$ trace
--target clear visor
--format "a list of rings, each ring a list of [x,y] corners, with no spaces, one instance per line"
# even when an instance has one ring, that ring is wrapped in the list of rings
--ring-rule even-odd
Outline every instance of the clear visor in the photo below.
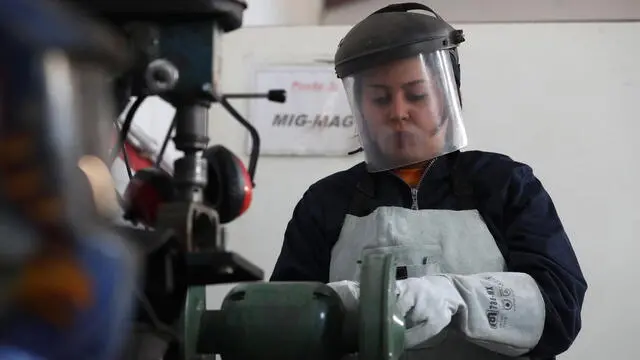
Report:
[[[342,80],[356,121],[358,133],[369,172],[376,172],[414,165],[460,149],[467,145],[467,136],[462,119],[461,108],[450,56],[445,49],[434,52],[394,61],[353,75]]]

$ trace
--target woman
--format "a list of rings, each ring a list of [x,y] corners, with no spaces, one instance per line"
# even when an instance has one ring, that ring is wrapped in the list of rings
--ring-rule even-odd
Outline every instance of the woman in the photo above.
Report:
[[[550,359],[570,348],[581,327],[581,308],[587,286],[572,248],[551,199],[530,167],[500,154],[477,151],[460,152],[467,142],[460,106],[460,73],[456,48],[464,39],[460,30],[455,30],[429,8],[413,3],[391,5],[376,12],[355,26],[341,42],[335,58],[337,76],[342,79],[358,126],[365,162],[321,180],[311,186],[297,205],[286,231],[283,247],[271,277],[271,281],[319,281],[327,283],[337,291],[348,309],[355,313],[358,296],[359,265],[363,255],[374,252],[393,253],[397,263],[398,306],[405,315],[407,357],[438,359],[498,359],[514,357],[533,359]],[[434,15],[410,12],[417,9],[426,10]]]

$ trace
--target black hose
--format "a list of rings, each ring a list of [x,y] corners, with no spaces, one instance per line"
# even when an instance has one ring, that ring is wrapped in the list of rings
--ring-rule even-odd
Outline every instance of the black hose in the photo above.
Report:
[[[110,159],[110,164],[112,165],[118,156],[119,152],[123,149],[125,143],[135,114],[142,103],[145,100],[146,96],[139,96],[134,102],[128,111],[119,134],[119,137],[116,144],[113,148]]]

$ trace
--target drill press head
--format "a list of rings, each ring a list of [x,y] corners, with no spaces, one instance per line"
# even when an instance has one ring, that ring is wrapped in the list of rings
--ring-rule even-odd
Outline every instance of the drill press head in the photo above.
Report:
[[[175,106],[195,98],[205,101],[210,100],[210,93],[219,93],[220,63],[221,56],[219,42],[223,34],[241,28],[246,0],[61,0],[75,4],[97,18],[109,23],[129,40],[129,50],[135,55],[135,65],[126,72],[120,75],[117,80],[117,95],[123,109],[130,96],[159,95]]]

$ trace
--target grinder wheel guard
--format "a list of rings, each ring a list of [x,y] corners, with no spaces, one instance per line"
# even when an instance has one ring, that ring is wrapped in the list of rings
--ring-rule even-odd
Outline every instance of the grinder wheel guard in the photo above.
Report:
[[[395,277],[395,266],[392,254],[368,254],[364,259],[361,272],[360,285],[359,327],[358,331],[359,341],[359,360],[394,360],[399,359],[404,349],[404,340],[405,326],[403,317],[398,310],[396,304]]]

